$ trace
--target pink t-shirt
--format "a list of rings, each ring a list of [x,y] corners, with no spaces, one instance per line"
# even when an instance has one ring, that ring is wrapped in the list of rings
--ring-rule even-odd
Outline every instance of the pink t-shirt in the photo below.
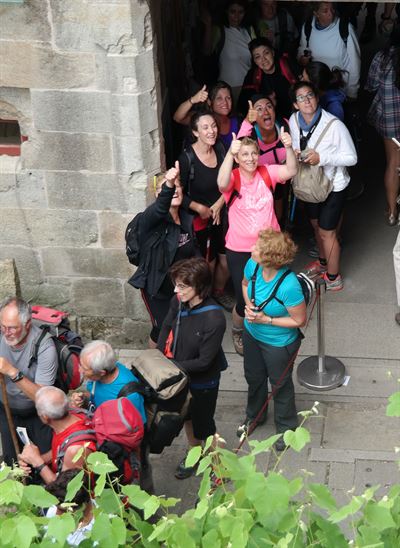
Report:
[[[246,180],[241,174],[241,180],[240,197],[236,197],[230,205],[228,214],[229,218],[229,227],[226,238],[226,247],[232,251],[245,252],[249,252],[257,240],[259,231],[268,228],[272,228],[277,231],[280,231],[280,227],[275,215],[273,194],[267,187],[258,170],[255,176],[252,180]],[[274,189],[277,183],[285,182],[279,179],[279,165],[269,165],[268,170],[272,183]],[[233,188],[234,178],[232,173],[229,187],[223,194],[227,204]]]
[[[286,160],[286,150],[283,146],[277,147],[277,145],[280,141],[279,136],[274,142],[266,144],[259,138],[257,138],[258,144],[260,148],[260,154],[258,164],[263,165],[284,164]],[[245,136],[251,136],[253,131],[253,125],[251,124],[245,119],[242,123],[240,130],[237,136],[238,140],[239,139]],[[278,136],[279,134],[279,127],[277,126]]]

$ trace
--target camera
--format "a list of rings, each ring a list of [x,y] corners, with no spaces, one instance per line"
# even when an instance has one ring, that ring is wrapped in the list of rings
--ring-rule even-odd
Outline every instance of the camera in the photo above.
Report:
[[[308,151],[304,150],[300,152],[299,159],[300,161],[304,161],[307,157],[308,153]]]

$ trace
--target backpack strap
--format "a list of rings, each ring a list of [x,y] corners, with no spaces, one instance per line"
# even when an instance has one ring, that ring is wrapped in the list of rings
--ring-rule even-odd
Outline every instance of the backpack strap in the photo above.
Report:
[[[236,197],[237,198],[241,198],[240,190],[241,188],[241,180],[240,175],[239,168],[235,168],[232,172],[234,179],[233,189],[226,205],[228,211]]]
[[[92,429],[83,429],[71,433],[62,443],[59,447],[57,452],[56,459],[57,473],[61,472],[63,460],[65,456],[66,451],[68,447],[75,444],[80,441],[91,442],[97,443],[96,432]]]
[[[348,19],[345,17],[344,18],[340,17],[339,20],[339,32],[342,39],[347,49],[347,44],[349,32],[349,27],[350,23]]]
[[[38,355],[40,346],[42,342],[46,337],[47,335],[51,338],[50,329],[48,326],[43,326],[45,327],[41,327],[41,332],[36,340],[33,345],[32,353],[29,360],[28,369],[35,363],[37,363]]]
[[[185,310],[181,312],[181,317],[186,317],[194,315],[213,310],[222,310],[222,307],[219,305],[206,305],[208,306],[201,307],[194,310]]]
[[[122,387],[119,392],[117,396],[117,398],[127,397],[131,394],[136,393],[140,394],[145,397],[148,396],[148,391],[146,385],[140,382],[132,381]]]
[[[307,50],[309,47],[309,42],[311,34],[312,28],[312,23],[313,17],[309,17],[305,22],[304,27],[305,36],[306,40],[306,44]]]
[[[184,152],[186,156],[188,162],[189,174],[188,173],[187,189],[186,193],[189,197],[190,196],[190,192],[191,186],[194,180],[195,175],[194,172],[194,153],[192,147],[184,148]]]
[[[283,273],[275,284],[270,294],[267,299],[263,301],[260,305],[255,305],[255,287],[257,275],[260,266],[261,265],[257,264],[252,276],[251,277],[251,302],[257,307],[258,311],[262,311],[273,299],[276,299],[279,303],[283,305],[282,301],[276,297],[278,291],[285,278],[292,272],[290,269],[287,270]]]
[[[320,143],[327,132],[329,128],[337,119],[338,118],[334,118],[330,120],[321,133],[313,147],[314,149],[315,150]]]
[[[272,192],[273,188],[273,184],[267,168],[265,165],[259,165],[257,169],[258,173],[259,173],[268,189]]]

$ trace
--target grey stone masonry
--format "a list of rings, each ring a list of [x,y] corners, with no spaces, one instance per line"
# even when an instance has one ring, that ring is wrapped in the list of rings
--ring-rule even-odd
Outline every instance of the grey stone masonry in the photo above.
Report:
[[[47,0],[26,0],[22,5],[0,4],[0,119],[16,119],[26,140],[21,147],[21,156],[0,156],[0,210],[3,230],[0,242],[0,258],[14,258],[20,274],[23,295],[34,303],[61,308],[77,316],[77,325],[87,337],[105,337],[125,345],[144,345],[147,339],[149,324],[139,293],[125,283],[135,269],[127,262],[124,237],[126,226],[133,216],[147,206],[152,194],[148,189],[148,182],[160,168],[159,108],[157,98],[152,27],[148,3],[140,0]]]
[[[5,260],[0,260],[0,302],[4,297],[15,295],[20,297],[21,291],[17,270],[16,267],[14,259],[7,259]]]

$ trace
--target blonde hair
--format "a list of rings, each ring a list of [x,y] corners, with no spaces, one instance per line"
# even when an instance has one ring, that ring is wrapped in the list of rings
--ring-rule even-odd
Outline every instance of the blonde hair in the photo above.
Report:
[[[293,261],[297,251],[297,247],[290,236],[287,232],[279,232],[269,228],[259,232],[257,243],[257,248],[260,258],[260,264],[263,266],[278,269],[285,265],[289,264]]]
[[[167,171],[165,171],[160,173],[153,176],[153,191],[156,196],[157,192],[161,190],[161,187],[163,183],[164,183],[166,179],[166,175]],[[179,176],[178,175],[179,185],[181,185]]]
[[[252,146],[256,149],[259,154],[260,150],[260,149],[257,141],[247,136],[241,139],[241,145],[244,146]]]

